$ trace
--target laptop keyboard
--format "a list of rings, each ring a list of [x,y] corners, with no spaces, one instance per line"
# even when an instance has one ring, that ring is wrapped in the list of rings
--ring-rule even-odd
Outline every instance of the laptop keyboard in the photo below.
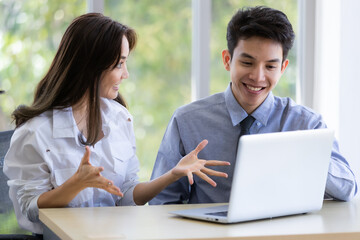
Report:
[[[227,216],[228,212],[229,211],[222,211],[220,212],[216,212],[206,213],[206,215],[221,216]]]

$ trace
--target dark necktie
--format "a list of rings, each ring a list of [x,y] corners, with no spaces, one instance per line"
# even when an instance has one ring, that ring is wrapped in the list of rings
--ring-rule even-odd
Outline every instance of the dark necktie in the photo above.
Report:
[[[250,115],[248,115],[245,119],[240,122],[241,131],[240,134],[240,138],[243,135],[248,135],[249,133],[249,129],[255,120],[255,118]]]

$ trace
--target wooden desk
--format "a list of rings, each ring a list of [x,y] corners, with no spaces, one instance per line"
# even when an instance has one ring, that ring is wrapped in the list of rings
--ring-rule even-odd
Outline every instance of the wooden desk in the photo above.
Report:
[[[329,240],[338,239],[345,240],[360,239],[360,197],[350,202],[325,201],[321,211],[307,214],[226,225],[187,219],[176,217],[168,213],[169,211],[194,207],[194,205],[139,206],[123,207],[83,208],[48,209],[40,209],[40,220],[52,231],[62,239],[177,239],[249,239],[300,240],[304,239]],[[46,239],[46,233],[43,238]],[[202,204],[206,206],[210,204]]]

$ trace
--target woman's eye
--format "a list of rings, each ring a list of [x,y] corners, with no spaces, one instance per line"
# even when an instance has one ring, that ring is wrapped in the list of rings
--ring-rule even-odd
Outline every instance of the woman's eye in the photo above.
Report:
[[[122,67],[122,63],[119,63],[116,67],[120,69]]]

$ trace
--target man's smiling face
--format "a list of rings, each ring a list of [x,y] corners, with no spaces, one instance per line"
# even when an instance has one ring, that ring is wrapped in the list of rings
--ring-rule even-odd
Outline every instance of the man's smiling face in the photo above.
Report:
[[[269,93],[273,89],[284,72],[288,64],[288,60],[283,61],[283,52],[281,44],[270,39],[258,37],[253,37],[246,39],[240,39],[233,53],[233,59],[227,49],[222,52],[223,61],[225,69],[229,71],[232,84],[232,91],[236,99],[248,114],[252,113],[266,98]]]

